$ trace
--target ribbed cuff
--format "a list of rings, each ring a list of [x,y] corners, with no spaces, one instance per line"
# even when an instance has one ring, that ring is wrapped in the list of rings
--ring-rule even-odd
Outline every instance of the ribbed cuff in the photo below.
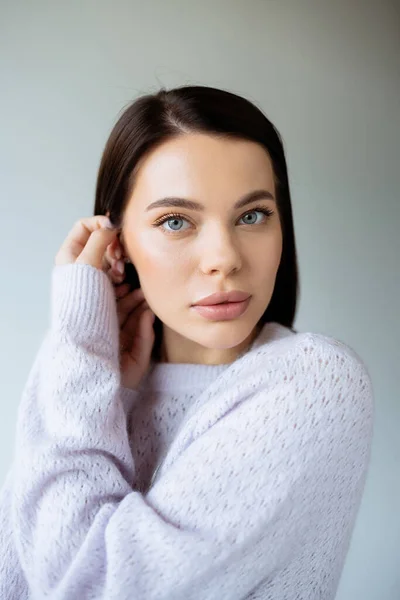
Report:
[[[104,272],[90,265],[84,264],[71,263],[66,265],[58,265],[53,268],[51,294],[51,326],[57,330],[66,332],[74,337],[82,338],[86,340],[100,337],[112,342],[115,337],[118,344],[119,329],[114,289],[112,283]]]

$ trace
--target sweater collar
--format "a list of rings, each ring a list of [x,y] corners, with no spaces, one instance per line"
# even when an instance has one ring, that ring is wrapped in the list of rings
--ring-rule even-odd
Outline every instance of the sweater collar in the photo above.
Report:
[[[169,392],[192,391],[197,394],[200,391],[204,389],[216,379],[225,369],[229,367],[232,363],[219,365],[210,365],[183,363],[156,363],[152,361],[147,375],[143,378],[140,388],[148,390]],[[267,322],[263,327],[251,345],[240,355],[234,360],[236,361],[244,355],[255,349],[291,335],[295,335],[293,331],[286,327],[276,322]]]

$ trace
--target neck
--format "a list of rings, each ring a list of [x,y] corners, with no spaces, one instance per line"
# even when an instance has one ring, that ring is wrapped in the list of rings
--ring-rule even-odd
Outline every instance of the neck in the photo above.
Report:
[[[169,330],[165,336],[165,327],[164,325],[159,355],[159,362],[166,363],[193,364],[216,365],[231,364],[241,355],[246,352],[260,332],[262,328],[263,324],[259,323],[242,343],[232,348],[226,349],[222,354],[220,350],[214,350],[196,345],[195,352],[190,352],[188,345],[185,345],[185,340],[175,340],[176,333]]]

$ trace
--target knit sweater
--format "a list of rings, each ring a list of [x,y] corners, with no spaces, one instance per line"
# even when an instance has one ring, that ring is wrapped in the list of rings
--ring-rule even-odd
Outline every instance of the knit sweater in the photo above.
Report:
[[[266,323],[249,349],[232,363],[218,366],[152,363],[137,391],[122,388],[119,367],[119,331],[114,288],[105,273],[87,264],[56,265],[51,275],[51,320],[25,385],[18,411],[14,458],[0,495],[0,599],[6,600],[257,600],[334,599],[368,472],[373,425],[373,390],[367,368],[355,351],[337,339],[314,333],[296,333],[277,323]]]

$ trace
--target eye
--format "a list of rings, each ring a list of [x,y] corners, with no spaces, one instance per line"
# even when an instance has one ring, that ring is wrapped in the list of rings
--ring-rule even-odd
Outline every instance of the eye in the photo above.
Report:
[[[261,224],[268,220],[272,215],[273,211],[264,207],[260,207],[252,210],[248,212],[243,215],[243,219],[249,215],[257,213],[261,213],[262,214],[264,218],[260,219],[262,220],[258,222],[247,222],[244,224],[248,225]]]
[[[174,227],[179,221],[185,221],[189,222],[181,215],[177,214],[168,214],[163,217],[159,220],[154,223],[154,226],[159,227],[165,223],[169,223],[167,224],[173,223]],[[183,230],[180,228],[174,229],[173,226],[171,230],[170,230],[163,228],[166,233],[180,232]]]
[[[170,234],[179,233],[186,230],[179,227],[179,221],[188,221],[183,215],[176,213],[165,215],[156,221],[153,225],[155,227],[161,227],[165,223],[173,223],[172,229],[168,229],[162,228],[165,233]],[[260,225],[265,224],[274,213],[271,209],[261,206],[251,210],[244,214],[240,219],[242,219],[249,215],[253,213],[261,213],[264,218],[257,222],[248,222],[244,225]],[[175,229],[175,225],[177,228]]]

